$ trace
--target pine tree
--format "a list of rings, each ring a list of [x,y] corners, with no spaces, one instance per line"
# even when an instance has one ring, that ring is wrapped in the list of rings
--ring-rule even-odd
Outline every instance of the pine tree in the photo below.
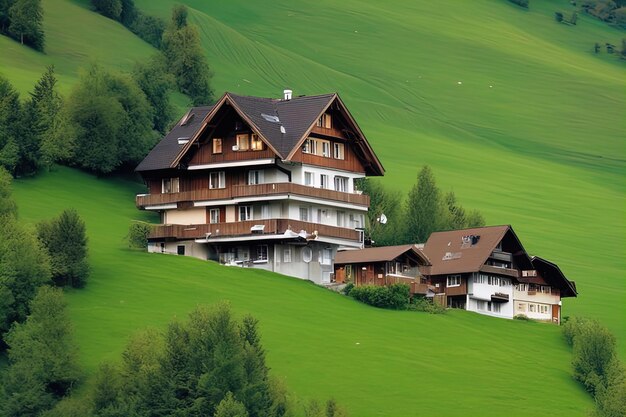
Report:
[[[228,392],[222,401],[218,405],[215,412],[214,417],[248,417],[249,415],[244,404],[236,400],[231,392]]]
[[[17,216],[17,206],[15,202],[12,197],[11,184],[12,178],[8,171],[1,166],[0,167],[0,219],[4,216],[10,216],[14,218]]]
[[[19,149],[16,141],[21,129],[20,121],[21,109],[21,105],[19,99],[19,95],[7,79],[0,74],[0,166],[4,166],[12,175],[16,175],[16,171],[19,160]]]
[[[174,7],[171,22],[163,34],[162,49],[167,62],[167,66],[175,77],[179,90],[191,97],[194,105],[205,105],[213,102],[213,93],[210,86],[211,74],[200,43],[199,33],[196,27],[187,23],[187,7],[179,5]]]

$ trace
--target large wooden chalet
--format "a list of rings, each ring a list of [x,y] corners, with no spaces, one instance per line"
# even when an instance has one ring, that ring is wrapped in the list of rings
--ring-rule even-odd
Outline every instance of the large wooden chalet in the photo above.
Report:
[[[428,276],[428,282],[435,287],[436,298],[449,307],[464,309],[498,317],[511,318],[517,315],[524,315],[532,319],[561,323],[561,299],[565,297],[577,297],[575,283],[567,279],[556,265],[542,258],[529,256],[511,227],[506,225],[439,232],[432,233],[423,249],[432,265],[423,268],[424,275]]]
[[[336,251],[341,248],[362,248],[364,216],[369,206],[369,197],[360,193],[355,186],[355,179],[384,175],[384,169],[355,120],[337,94],[293,97],[288,89],[282,99],[251,97],[225,93],[213,107],[193,107],[136,168],[148,186],[148,194],[137,195],[136,204],[141,209],[160,213],[161,223],[149,236],[149,251],[188,255],[234,265],[257,267],[322,283],[330,282]]]

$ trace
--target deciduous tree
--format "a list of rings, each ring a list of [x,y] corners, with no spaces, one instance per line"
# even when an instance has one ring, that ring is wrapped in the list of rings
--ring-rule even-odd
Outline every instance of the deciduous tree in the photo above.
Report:
[[[154,111],[152,124],[154,129],[160,133],[165,134],[173,118],[174,110],[169,98],[169,94],[175,88],[176,82],[174,78],[168,71],[164,59],[161,55],[155,55],[146,62],[137,63],[133,71],[133,77],[139,87],[145,94]]]
[[[45,40],[42,24],[43,18],[43,10],[41,6],[41,0],[16,0],[9,10],[9,25],[8,30],[9,34],[19,40],[23,44],[27,44],[31,46],[36,50],[43,51]]]
[[[419,243],[425,242],[433,231],[440,230],[442,223],[443,212],[440,197],[440,192],[436,184],[434,176],[430,167],[425,165],[419,173],[417,178],[417,182],[409,192],[406,207],[406,242]]]

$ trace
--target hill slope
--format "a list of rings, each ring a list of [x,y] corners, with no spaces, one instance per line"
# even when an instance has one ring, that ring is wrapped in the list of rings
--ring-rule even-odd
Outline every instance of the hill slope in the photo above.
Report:
[[[184,2],[190,6],[192,20],[200,26],[205,47],[215,74],[216,90],[277,97],[285,86],[300,94],[339,91],[367,135],[386,168],[385,183],[404,192],[413,184],[420,165],[431,164],[443,189],[453,189],[465,205],[482,210],[489,224],[512,224],[529,251],[555,261],[579,285],[580,298],[565,301],[565,315],[582,314],[601,318],[617,335],[622,358],[626,360],[626,295],[625,224],[626,154],[623,143],[626,130],[626,67],[612,56],[591,52],[594,41],[618,43],[624,33],[583,15],[575,27],[555,23],[553,10],[573,10],[567,1],[552,2],[533,0],[528,12],[506,1],[383,2],[371,1],[319,2],[279,1],[268,4],[241,0],[209,4],[195,0]],[[149,2],[141,0],[137,3],[149,12],[166,16],[174,1]]]
[[[356,416],[414,415],[485,416],[517,415],[568,416],[584,415],[592,406],[591,400],[571,377],[569,352],[557,327],[552,325],[496,319],[456,310],[442,316],[413,312],[396,312],[372,308],[304,281],[255,270],[226,267],[189,258],[142,253],[126,249],[124,239],[129,221],[142,215],[133,208],[133,195],[138,189],[137,184],[99,179],[65,168],[38,178],[15,181],[15,192],[21,220],[31,223],[56,215],[65,207],[75,207],[85,221],[88,233],[92,274],[86,289],[69,291],[70,310],[80,345],[81,361],[90,373],[102,360],[117,360],[126,341],[131,333],[148,325],[160,327],[175,316],[183,317],[197,304],[209,304],[223,299],[230,300],[236,314],[252,313],[259,319],[264,344],[273,375],[281,377],[300,398],[323,398],[333,396]]]

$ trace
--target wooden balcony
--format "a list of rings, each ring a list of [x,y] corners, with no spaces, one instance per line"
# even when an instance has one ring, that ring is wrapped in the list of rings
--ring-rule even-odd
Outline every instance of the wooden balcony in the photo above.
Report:
[[[319,236],[331,237],[356,241],[360,241],[360,233],[356,230],[288,219],[266,219],[264,220],[255,220],[226,223],[186,225],[156,225],[150,234],[150,239],[202,239],[206,238],[207,232],[211,234],[209,239],[220,237],[228,237],[268,235],[282,234],[290,228],[293,232],[298,233],[303,230],[310,234],[317,230]],[[252,233],[251,228],[258,225],[264,225],[262,233]]]
[[[228,188],[216,189],[203,189],[176,193],[154,194],[141,194],[136,196],[136,206],[142,209],[148,206],[211,200],[225,200],[246,197],[259,197],[271,195],[297,195],[305,197],[336,201],[368,207],[370,201],[369,196],[361,194],[341,192],[327,189],[316,188],[293,183],[267,183],[269,184],[247,185],[236,185]]]

